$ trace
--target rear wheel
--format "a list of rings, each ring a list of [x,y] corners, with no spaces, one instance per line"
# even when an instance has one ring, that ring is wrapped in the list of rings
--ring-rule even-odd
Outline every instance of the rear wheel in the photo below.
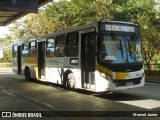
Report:
[[[31,80],[30,71],[28,68],[26,69],[25,70],[25,80],[30,81]]]
[[[67,88],[70,89],[74,89],[75,87],[75,77],[73,73],[72,72],[68,74],[67,79]]]

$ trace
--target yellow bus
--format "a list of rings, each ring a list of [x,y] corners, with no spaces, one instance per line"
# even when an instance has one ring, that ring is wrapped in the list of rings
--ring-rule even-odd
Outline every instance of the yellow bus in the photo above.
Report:
[[[132,23],[127,22],[109,21],[104,22],[97,22],[92,24],[86,25],[50,34],[30,40],[21,41],[13,43],[12,48],[13,57],[12,59],[13,71],[18,74],[24,75],[26,80],[35,79],[49,82],[62,85],[66,88],[73,89],[83,89],[98,92],[111,91],[134,88],[144,86],[145,77],[143,65],[143,60],[141,52],[141,42],[140,31],[138,26]]]

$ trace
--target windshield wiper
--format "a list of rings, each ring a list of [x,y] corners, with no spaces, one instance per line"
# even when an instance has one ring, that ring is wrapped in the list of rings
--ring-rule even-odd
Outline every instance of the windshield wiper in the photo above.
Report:
[[[120,48],[119,49],[121,50],[122,60],[123,58],[123,49],[121,39],[120,41]]]
[[[127,39],[129,51],[130,59],[132,57],[131,46],[129,39],[128,41]]]
[[[123,60],[123,49],[121,39],[120,41],[120,45],[119,47],[116,43],[117,48],[121,51],[122,58]],[[114,41],[118,41],[117,37],[112,33],[111,32],[111,37]]]

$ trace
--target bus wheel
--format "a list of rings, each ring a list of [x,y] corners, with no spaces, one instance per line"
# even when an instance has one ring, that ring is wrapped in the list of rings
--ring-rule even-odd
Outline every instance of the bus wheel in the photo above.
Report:
[[[69,73],[67,79],[67,88],[70,89],[74,89],[75,87],[75,77],[73,73]]]
[[[30,71],[27,67],[27,69],[25,69],[25,80],[30,81],[31,79],[30,75]]]

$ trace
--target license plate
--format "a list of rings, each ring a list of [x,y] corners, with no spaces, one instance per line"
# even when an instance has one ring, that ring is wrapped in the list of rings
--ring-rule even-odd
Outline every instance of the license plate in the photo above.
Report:
[[[127,81],[126,86],[132,86],[133,84],[133,82],[128,82]]]

